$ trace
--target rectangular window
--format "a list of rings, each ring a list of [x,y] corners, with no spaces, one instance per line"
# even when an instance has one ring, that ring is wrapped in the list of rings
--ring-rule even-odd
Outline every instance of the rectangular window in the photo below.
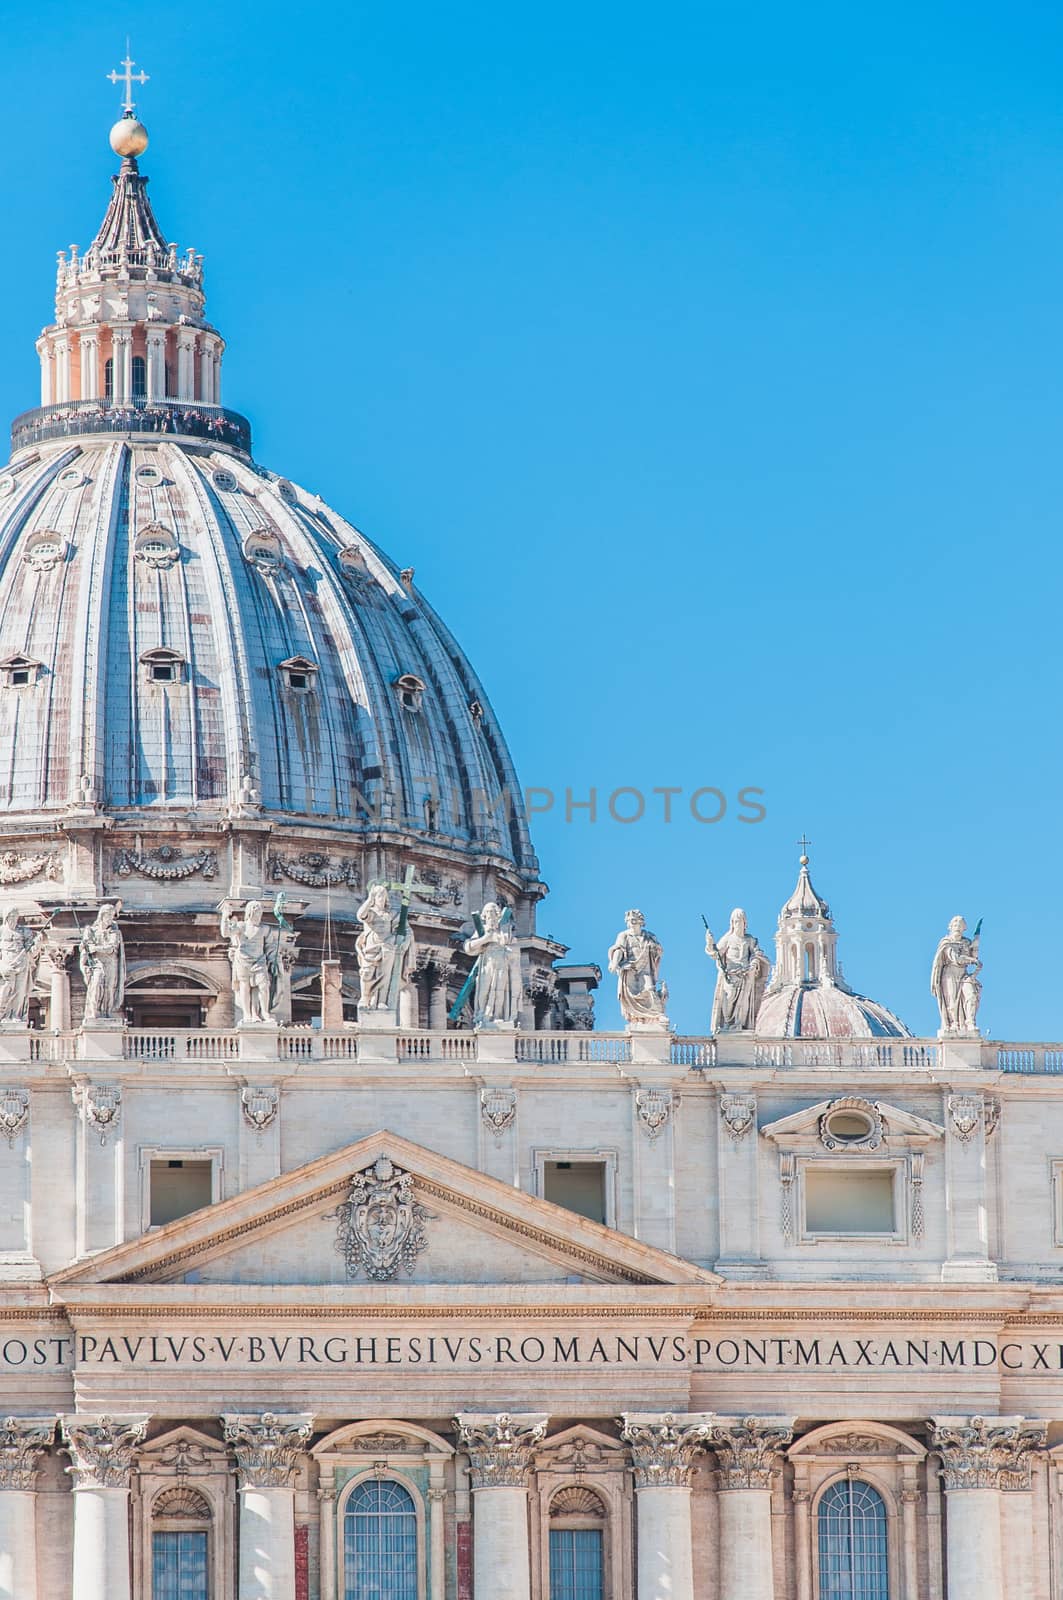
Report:
[[[549,1534],[550,1600],[603,1600],[603,1538],[601,1529],[578,1529],[551,1529]]]
[[[160,1158],[151,1160],[149,1177],[150,1191],[150,1226],[162,1226],[212,1203],[213,1188],[213,1163],[208,1159],[183,1159]]]
[[[563,1160],[548,1160],[543,1164],[543,1190],[544,1198],[577,1214],[603,1224],[607,1222],[606,1195],[606,1165],[603,1161]]]
[[[892,1236],[897,1232],[895,1185],[895,1168],[841,1170],[833,1166],[810,1163],[804,1167],[804,1231],[809,1234],[855,1235],[876,1234]]]
[[[154,1532],[152,1542],[152,1600],[209,1600],[207,1553],[207,1533],[203,1531]]]

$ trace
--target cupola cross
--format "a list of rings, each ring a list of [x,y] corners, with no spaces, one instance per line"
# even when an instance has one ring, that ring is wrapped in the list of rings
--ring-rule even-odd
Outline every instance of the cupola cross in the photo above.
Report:
[[[799,840],[797,841],[803,858],[808,856],[810,848],[813,842],[803,833]]]
[[[124,87],[123,111],[130,115],[136,106],[132,96],[133,83],[142,85],[149,81],[149,75],[142,70],[138,73],[133,72],[134,62],[129,55],[129,45],[127,40],[127,54],[121,63],[125,72],[119,73],[116,69],[107,75],[109,81],[116,86],[121,83]]]

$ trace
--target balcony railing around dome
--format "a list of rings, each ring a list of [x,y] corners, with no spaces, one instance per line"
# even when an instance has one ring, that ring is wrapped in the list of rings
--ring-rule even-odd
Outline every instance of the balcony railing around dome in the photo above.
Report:
[[[251,450],[251,430],[249,421],[240,414],[215,405],[185,400],[136,398],[120,401],[102,399],[67,402],[40,407],[17,416],[11,427],[11,452],[48,441],[94,434],[140,434],[190,436],[229,446],[248,454]]]

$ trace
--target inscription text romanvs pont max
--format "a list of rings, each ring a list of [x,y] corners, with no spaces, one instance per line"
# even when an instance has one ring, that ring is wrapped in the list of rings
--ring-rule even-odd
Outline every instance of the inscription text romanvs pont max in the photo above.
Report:
[[[481,1331],[467,1333],[422,1331],[384,1334],[362,1330],[295,1332],[54,1333],[36,1334],[0,1332],[0,1368],[66,1370],[86,1367],[113,1371],[160,1369],[289,1369],[321,1367],[454,1369],[695,1368],[716,1371],[829,1370],[860,1369],[927,1371],[997,1369],[1002,1372],[1063,1373],[1063,1329],[1054,1337],[1014,1339],[968,1335],[916,1337],[870,1332],[859,1335],[830,1329],[809,1335],[765,1336],[740,1333],[723,1337],[661,1331],[590,1334],[560,1327],[538,1333]]]

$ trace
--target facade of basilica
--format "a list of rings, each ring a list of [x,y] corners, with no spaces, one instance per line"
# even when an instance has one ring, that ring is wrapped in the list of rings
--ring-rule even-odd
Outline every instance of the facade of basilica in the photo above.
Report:
[[[802,856],[767,954],[738,910],[705,950],[715,989],[708,1033],[681,1036],[667,1015],[667,954],[634,908],[596,966],[535,931],[542,886],[513,763],[483,684],[413,579],[319,497],[255,462],[247,419],[220,404],[224,340],[205,317],[202,258],[167,243],[137,164],[148,140],[130,102],[110,138],[121,165],[96,239],[59,260],[54,322],[40,335],[41,405],[16,419],[0,489],[0,1596],[10,1600],[1061,1600],[1063,1567],[1063,1045],[990,1043],[978,1033],[979,937],[955,917],[928,961],[942,1031],[923,1039],[842,975],[834,919]],[[616,984],[624,1028],[595,1029],[594,989]]]

